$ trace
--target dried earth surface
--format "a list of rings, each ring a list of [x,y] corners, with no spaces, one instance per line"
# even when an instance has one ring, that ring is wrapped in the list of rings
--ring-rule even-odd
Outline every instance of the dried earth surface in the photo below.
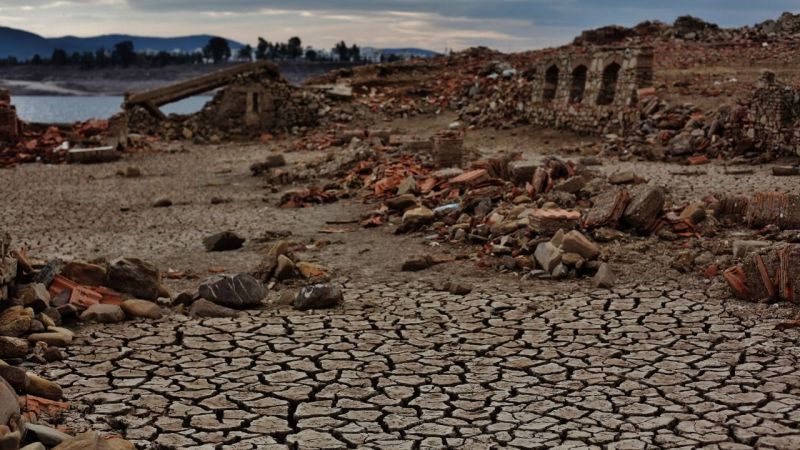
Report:
[[[322,234],[333,223],[352,222],[374,206],[357,199],[303,209],[279,209],[280,190],[249,174],[248,166],[262,159],[279,144],[203,146],[170,143],[155,153],[134,155],[116,163],[100,165],[28,165],[4,172],[0,192],[6,211],[3,227],[38,256],[89,259],[135,256],[203,278],[219,266],[232,273],[252,271],[269,243],[283,236],[308,245],[303,258],[328,266],[345,289],[344,306],[325,312],[301,312],[275,305],[231,319],[190,319],[178,314],[156,321],[81,327],[65,361],[41,368],[42,374],[60,382],[73,408],[65,424],[77,431],[91,428],[118,433],[145,448],[674,448],[800,448],[800,382],[798,330],[773,331],[775,323],[798,314],[792,306],[758,305],[733,301],[722,282],[676,271],[671,262],[684,243],[630,236],[604,246],[621,278],[613,290],[594,290],[589,281],[528,279],[477,264],[467,246],[438,244],[423,234],[395,235],[392,226],[369,229],[337,224],[347,233]],[[673,202],[683,202],[721,191],[746,194],[769,188],[800,194],[800,187],[770,176],[770,166],[752,167],[752,174],[736,175],[716,162],[698,169],[670,164],[603,160],[602,172],[630,170],[668,188]],[[526,156],[561,153],[588,139],[556,132],[521,128],[470,132],[466,144],[484,156],[522,150]],[[231,229],[247,239],[243,250],[207,254],[201,239]],[[412,274],[399,272],[401,261],[416,254],[458,257],[457,261]],[[428,136],[454,119],[445,115],[436,119],[399,120],[386,125]],[[442,280],[468,283],[474,290],[464,297],[437,291]],[[324,152],[286,153],[289,164],[325,157]],[[197,279],[167,280],[173,292],[196,287]],[[122,178],[116,173],[134,165],[142,171],[142,178]],[[153,200],[165,197],[174,202],[170,208],[152,208]],[[279,297],[283,288],[277,286],[269,298]],[[676,175],[699,169],[702,175]],[[230,201],[211,205],[214,197]]]

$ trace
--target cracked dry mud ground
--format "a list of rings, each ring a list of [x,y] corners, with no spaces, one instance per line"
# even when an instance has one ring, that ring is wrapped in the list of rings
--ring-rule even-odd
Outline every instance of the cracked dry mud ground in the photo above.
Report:
[[[159,448],[503,448],[800,448],[800,374],[796,334],[773,331],[771,326],[743,323],[702,293],[682,291],[674,285],[653,283],[575,294],[502,292],[475,292],[463,298],[435,291],[424,283],[347,285],[344,309],[305,314],[288,309],[265,310],[235,319],[192,320],[175,318],[155,323],[139,322],[84,330],[85,345],[70,348],[68,360],[47,370],[64,384],[72,402],[85,408],[74,420],[114,430],[144,446]]]

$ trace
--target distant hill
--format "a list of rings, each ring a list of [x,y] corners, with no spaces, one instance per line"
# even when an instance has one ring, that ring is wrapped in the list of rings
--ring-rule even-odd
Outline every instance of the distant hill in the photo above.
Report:
[[[379,50],[386,55],[410,55],[416,57],[430,58],[442,55],[434,51],[424,49],[414,48],[384,48]]]
[[[0,27],[0,58],[14,56],[22,60],[26,60],[37,54],[43,57],[49,58],[55,48],[62,48],[69,54],[76,52],[96,51],[101,48],[111,51],[116,43],[128,40],[132,41],[137,52],[150,51],[156,52],[165,51],[193,52],[204,47],[212,35],[197,35],[167,38],[136,36],[119,34],[105,35],[93,37],[82,37],[68,36],[57,38],[46,38],[36,34],[21,30],[5,27]],[[233,51],[243,47],[241,43],[229,39],[229,43]]]

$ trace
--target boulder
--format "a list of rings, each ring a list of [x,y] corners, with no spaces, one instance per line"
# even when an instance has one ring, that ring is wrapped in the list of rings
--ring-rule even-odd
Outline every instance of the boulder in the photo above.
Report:
[[[62,275],[79,284],[90,286],[101,286],[105,283],[107,272],[105,268],[98,265],[86,263],[78,261],[73,261],[65,264],[61,272]]]
[[[161,292],[161,272],[154,266],[137,258],[120,258],[113,261],[109,264],[106,285],[120,292],[129,294],[137,298],[154,301],[158,299]]]
[[[218,318],[235,317],[239,315],[239,311],[219,305],[205,299],[199,299],[192,304],[189,311],[189,316],[197,318]]]
[[[241,248],[246,240],[232,231],[225,231],[207,237],[203,240],[203,244],[208,252],[219,252],[236,250]]]
[[[14,337],[0,336],[0,358],[5,359],[24,358],[27,354],[29,349],[28,342],[25,340]]]
[[[238,275],[219,275],[213,276],[205,280],[199,287],[199,293],[200,297],[220,305],[237,309],[243,309],[260,306],[262,301],[266,297],[267,292],[263,285],[255,278],[247,274],[240,274]]]
[[[302,288],[294,300],[293,305],[294,308],[302,311],[313,309],[322,309],[335,307],[343,301],[343,293],[339,287],[329,284],[318,284]]]
[[[542,242],[537,247],[534,254],[534,257],[541,268],[550,273],[561,263],[561,258],[562,254],[561,250],[549,242]]]
[[[0,316],[0,336],[20,337],[29,331],[34,318],[34,314],[33,310],[19,306],[13,306],[4,311]]]
[[[96,304],[91,306],[82,313],[80,317],[82,321],[103,323],[105,324],[118,323],[124,321],[126,317],[124,312],[120,306],[108,304]]]
[[[125,301],[121,306],[122,309],[128,317],[135,318],[139,318],[152,319],[156,320],[162,318],[162,312],[160,307],[155,303],[145,300],[134,299]]]

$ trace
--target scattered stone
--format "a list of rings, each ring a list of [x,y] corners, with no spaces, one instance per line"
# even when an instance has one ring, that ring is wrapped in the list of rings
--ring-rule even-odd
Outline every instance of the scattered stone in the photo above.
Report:
[[[274,274],[274,278],[278,281],[283,281],[294,277],[296,271],[296,267],[294,263],[291,259],[284,255],[280,255],[278,258],[278,263]]]
[[[23,358],[27,355],[29,348],[27,340],[16,338],[17,337],[0,336],[0,358],[5,359]],[[4,422],[0,422],[1,425]]]
[[[45,398],[49,400],[58,401],[63,398],[63,392],[61,387],[54,382],[42,378],[37,375],[30,372],[26,372],[27,382],[27,386],[26,393],[36,396]]]
[[[562,254],[561,250],[549,242],[542,242],[537,247],[534,254],[534,257],[541,268],[550,273],[561,263]]]
[[[563,230],[568,231],[576,228],[580,220],[581,216],[580,212],[555,208],[553,209],[535,209],[529,214],[530,227],[534,230],[543,235],[551,235],[555,233],[559,230]]]
[[[48,346],[61,347],[66,347],[70,345],[74,338],[74,333],[67,329],[58,327],[51,327],[46,331],[48,332],[31,334],[27,337],[30,342],[45,342]]]
[[[91,306],[82,313],[80,317],[83,321],[95,322],[107,324],[118,323],[124,321],[126,317],[121,307],[117,305],[105,304],[96,304]]]
[[[446,282],[446,289],[450,294],[462,296],[467,295],[472,292],[472,288],[468,285],[457,282]]]
[[[392,198],[387,201],[387,206],[390,210],[395,211],[403,211],[409,208],[416,206],[417,202],[416,196],[412,194],[406,194],[405,195],[401,195]]]
[[[680,216],[681,219],[685,219],[690,221],[696,225],[702,223],[706,218],[707,213],[704,204],[692,203],[687,206],[682,212]]]
[[[31,308],[36,312],[40,312],[45,310],[50,307],[51,296],[46,287],[40,283],[33,283],[18,287],[17,297],[24,307]]]
[[[417,185],[415,180],[413,176],[409,176],[402,181],[398,186],[396,194],[399,196],[415,193],[417,189]]]
[[[309,279],[326,278],[330,275],[328,269],[320,265],[308,262],[301,262],[296,263],[296,269],[304,278]]]
[[[200,297],[220,305],[236,309],[245,309],[260,306],[262,301],[267,295],[266,289],[257,279],[247,274],[241,274],[237,275],[218,275],[210,277],[201,284],[199,288],[199,293]]]
[[[154,301],[158,299],[159,295],[162,291],[161,284],[161,273],[156,267],[146,262],[136,258],[120,258],[113,261],[109,264],[106,285],[113,289],[122,293],[126,293],[140,299],[150,300]]]
[[[343,293],[339,287],[328,284],[318,284],[305,287],[300,290],[295,299],[293,304],[294,308],[303,311],[313,309],[322,309],[335,307],[343,301]]]
[[[78,261],[73,261],[65,264],[60,274],[79,284],[90,286],[102,286],[105,282],[107,275],[106,269],[98,265],[86,263]]]
[[[759,250],[771,246],[771,242],[764,241],[746,240],[735,240],[732,245],[734,258],[741,259]]]
[[[0,314],[0,336],[20,337],[25,334],[30,330],[34,315],[33,310],[19,306],[12,306]]]
[[[192,303],[189,312],[190,316],[198,318],[227,318],[239,316],[239,311],[219,305],[205,299],[200,299]]]
[[[152,207],[157,208],[163,208],[170,207],[174,204],[173,203],[170,199],[166,198],[159,198],[155,200],[154,200],[152,204]]]
[[[561,248],[564,252],[575,253],[588,260],[595,259],[600,253],[599,247],[580,232],[576,230],[566,233],[562,241]]]
[[[593,286],[596,288],[603,288],[608,289],[613,287],[615,283],[616,279],[616,275],[608,264],[602,263],[599,268],[593,280]]]
[[[37,424],[27,423],[25,425],[27,432],[34,434],[40,442],[48,446],[54,446],[58,445],[64,441],[72,438],[72,436],[47,426]]]
[[[422,256],[416,256],[409,259],[404,262],[401,268],[401,271],[406,272],[412,272],[421,271],[432,267],[435,263],[432,257],[426,255]]]
[[[623,184],[631,184],[635,183],[636,179],[636,175],[631,171],[622,172],[616,173],[610,176],[608,180],[610,184],[618,185]]]
[[[427,224],[434,220],[435,216],[433,211],[425,207],[419,207],[406,211],[404,215],[403,214],[402,222],[405,228],[410,229],[415,229]]]
[[[231,231],[225,231],[207,237],[202,240],[207,252],[219,252],[236,250],[241,248],[246,240],[235,233]]]
[[[278,264],[278,260],[279,256],[288,254],[290,245],[290,242],[281,240],[275,243],[270,249],[267,254],[259,265],[254,274],[256,278],[266,283],[272,278]]]
[[[593,204],[584,221],[584,228],[591,229],[601,227],[608,227],[615,228],[622,217],[630,201],[630,195],[627,190],[621,189],[618,189],[605,192],[593,198]]]
[[[646,231],[651,228],[656,220],[662,212],[665,202],[665,194],[663,189],[655,186],[646,185],[640,187],[634,191],[631,201],[623,215],[623,219],[626,224],[640,231]]]
[[[0,376],[0,425],[6,425],[12,417],[20,414],[20,409],[17,395],[12,387]]]
[[[128,317],[135,318],[140,318],[157,320],[162,317],[162,312],[160,307],[155,303],[145,300],[131,299],[133,300],[126,300],[121,306],[122,309]]]

